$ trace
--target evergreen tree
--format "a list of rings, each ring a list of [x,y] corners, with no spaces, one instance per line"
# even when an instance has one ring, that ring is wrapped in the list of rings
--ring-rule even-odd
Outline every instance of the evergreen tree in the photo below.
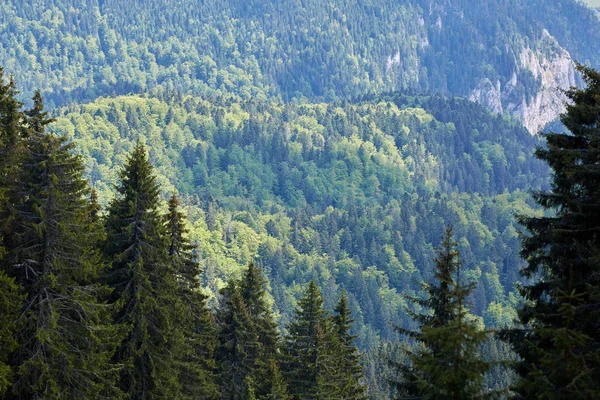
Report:
[[[221,374],[222,393],[224,398],[245,398],[250,392],[257,398],[263,399],[272,398],[286,398],[285,384],[281,377],[278,364],[278,350],[279,338],[275,321],[270,307],[266,299],[266,280],[259,269],[254,263],[250,263],[240,282],[232,280],[222,292],[222,298],[217,315],[219,326],[219,344],[217,353]]]
[[[340,389],[340,395],[345,399],[366,399],[366,388],[363,384],[364,376],[362,367],[360,363],[360,354],[354,342],[357,336],[351,334],[350,331],[352,327],[353,320],[351,316],[351,312],[348,306],[347,295],[343,292],[335,310],[336,314],[333,318],[333,324],[337,347],[335,352],[336,364],[341,375],[337,379],[337,384]]]
[[[287,378],[289,390],[293,399],[336,399],[341,397],[335,379],[338,373],[333,352],[335,347],[331,323],[326,312],[323,308],[323,299],[315,283],[311,281],[307,288],[303,297],[299,300],[294,319],[288,327],[288,334],[285,338],[284,349],[284,374]]]
[[[250,328],[254,337],[258,339],[258,344],[250,348],[256,350],[256,354],[250,354],[253,371],[252,375],[255,377],[256,395],[260,398],[265,398],[270,394],[274,384],[273,379],[271,363],[276,360],[278,353],[279,335],[277,329],[277,325],[273,317],[272,310],[266,300],[266,286],[267,282],[258,266],[251,262],[248,267],[240,283],[241,294],[249,317],[251,322]]]
[[[550,212],[544,217],[521,217],[520,221],[530,233],[523,240],[522,254],[529,264],[521,272],[528,282],[519,289],[526,301],[518,312],[524,328],[510,330],[504,334],[520,357],[515,370],[520,376],[515,388],[521,398],[578,399],[600,398],[600,72],[580,65],[578,69],[587,85],[584,89],[573,88],[566,93],[570,101],[560,120],[570,132],[546,134],[547,148],[537,148],[536,157],[546,161],[553,170],[552,190],[534,193],[535,201]]]
[[[427,295],[424,299],[410,296],[406,296],[408,301],[427,311],[418,314],[408,308],[407,312],[420,327],[442,328],[448,325],[455,315],[455,311],[452,306],[454,302],[452,290],[454,273],[458,268],[459,254],[452,239],[452,230],[448,228],[435,261],[434,281],[422,286]],[[392,364],[398,369],[400,380],[395,380],[391,382],[396,388],[401,396],[408,398],[417,398],[421,395],[417,383],[422,373],[411,363],[397,363],[391,359]],[[407,336],[420,345],[424,342],[422,330],[412,331],[397,326],[396,330],[400,333]],[[410,359],[418,355],[406,347],[406,352]],[[435,348],[428,349],[435,355],[439,349]]]
[[[17,326],[16,323],[23,299],[13,278],[9,277],[4,271],[0,271],[0,398],[4,398],[10,389],[14,380],[15,372],[9,363],[9,355],[14,351],[18,344],[15,334]]]
[[[260,347],[257,336],[252,326],[252,321],[247,311],[238,282],[230,280],[225,288],[221,289],[221,298],[217,312],[218,336],[218,343],[216,351],[216,357],[218,365],[220,388],[223,399],[239,400],[246,399],[249,393],[254,391],[254,385],[256,381],[253,376],[254,368],[254,360],[252,355],[256,355]]]
[[[15,371],[8,362],[10,354],[14,351],[17,345],[17,341],[14,335],[16,330],[16,321],[23,299],[19,297],[20,286],[7,273],[12,273],[7,257],[7,249],[14,247],[13,235],[14,231],[15,213],[14,206],[18,201],[18,191],[20,180],[21,161],[19,156],[23,154],[24,145],[23,128],[24,116],[20,109],[23,104],[15,99],[16,91],[13,80],[8,84],[4,83],[3,70],[0,66],[0,258],[1,262],[0,277],[0,397],[4,396],[12,385]]]
[[[87,215],[89,210],[87,182],[83,178],[83,167],[80,157],[73,155],[73,146],[63,137],[56,137],[46,132],[46,126],[51,122],[43,108],[42,98],[38,92],[34,98],[34,108],[27,112],[28,135],[20,178],[22,182],[18,193],[23,200],[14,205],[15,224],[6,259],[12,274],[23,288],[26,296],[17,322],[17,347],[11,357],[11,362],[18,372],[13,388],[14,398],[93,398],[118,396],[119,392],[113,389],[117,371],[106,363],[114,351],[114,340],[117,330],[106,323],[109,309],[97,300],[106,294],[106,289],[95,283],[104,266],[95,247],[96,228],[88,222]]]
[[[179,309],[178,292],[174,263],[169,261],[169,246],[162,217],[159,212],[159,188],[144,146],[139,142],[129,156],[120,174],[120,181],[117,187],[117,196],[109,205],[106,223],[107,238],[104,246],[106,254],[112,263],[107,278],[113,289],[111,300],[120,306],[114,317],[116,323],[129,328],[128,334],[119,347],[113,361],[124,365],[119,386],[132,399],[149,399],[163,397],[178,397],[180,393],[178,377],[180,371],[176,364],[183,340],[181,331],[175,327],[176,314]]]
[[[197,248],[190,243],[187,237],[188,231],[185,226],[185,217],[179,209],[179,201],[176,195],[172,195],[168,203],[168,212],[165,218],[166,233],[168,240],[168,254],[177,278],[181,306],[181,310],[178,314],[177,323],[183,334],[183,342],[178,361],[180,368],[179,380],[182,386],[182,395],[189,398],[200,399],[210,399],[218,397],[218,389],[216,385],[214,373],[216,368],[214,354],[216,343],[216,329],[213,317],[207,305],[207,296],[202,293],[199,266],[194,258],[193,251]]]
[[[15,206],[21,202],[22,198],[19,193],[22,183],[21,174],[23,158],[26,152],[25,140],[29,134],[26,123],[26,116],[21,110],[23,104],[16,99],[17,92],[15,82],[11,79],[7,85],[4,81],[3,70],[0,66],[0,233],[3,247],[8,249],[16,247],[14,231],[16,222]]]
[[[466,298],[474,288],[474,284],[462,285],[460,274],[461,269],[460,256],[452,237],[451,227],[447,229],[436,260],[435,282],[424,286],[428,296],[426,300],[410,298],[414,303],[425,306],[431,313],[412,314],[420,327],[420,331],[410,331],[398,328],[399,332],[411,337],[415,341],[414,350],[407,349],[409,364],[399,364],[400,379],[394,382],[401,398],[410,399],[414,398],[425,399],[469,399],[481,397],[483,377],[489,368],[489,363],[481,360],[478,354],[478,350],[488,333],[479,329],[474,321],[470,319],[465,304]]]

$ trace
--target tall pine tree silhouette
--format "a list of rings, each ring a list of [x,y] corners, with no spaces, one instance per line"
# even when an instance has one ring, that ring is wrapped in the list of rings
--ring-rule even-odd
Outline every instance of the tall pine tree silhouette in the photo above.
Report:
[[[132,151],[119,175],[120,181],[117,187],[117,197],[110,203],[106,220],[107,237],[103,248],[112,265],[106,278],[114,290],[110,299],[120,306],[114,321],[129,328],[128,334],[120,345],[113,361],[123,365],[119,386],[130,398],[137,399],[178,397],[180,393],[179,372],[177,361],[183,336],[175,323],[176,313],[180,305],[178,297],[179,290],[176,278],[175,263],[169,261],[169,246],[162,217],[159,212],[159,188],[144,145],[139,142]]]
[[[185,217],[179,208],[179,200],[175,194],[168,201],[168,214],[164,217],[168,246],[168,256],[175,272],[178,285],[178,290],[181,303],[176,322],[183,335],[180,351],[177,357],[177,362],[180,369],[179,378],[181,385],[181,393],[183,397],[197,399],[213,399],[218,397],[218,389],[215,382],[215,376],[216,368],[214,354],[216,343],[216,328],[214,319],[207,305],[207,296],[203,294],[201,287],[199,264],[195,261],[193,252],[196,247],[190,243],[187,237],[188,231],[185,226]]]
[[[424,285],[424,289],[428,296],[426,299],[407,297],[411,302],[425,308],[426,312],[420,313],[409,312],[420,326],[419,332],[398,328],[399,332],[414,340],[414,347],[405,349],[409,363],[396,363],[400,377],[392,383],[397,387],[400,399],[473,399],[483,396],[483,376],[490,367],[490,363],[481,360],[478,350],[488,333],[479,329],[475,322],[469,318],[466,299],[474,288],[474,284],[462,285],[460,276],[461,268],[460,256],[453,239],[452,228],[447,228],[436,259],[434,282]]]
[[[332,323],[323,307],[323,299],[320,292],[315,283],[311,281],[308,286],[296,309],[294,318],[288,327],[288,333],[285,338],[283,371],[288,381],[290,393],[293,399],[336,399],[341,398],[339,388],[335,378],[339,372],[335,362],[335,341],[333,333]]]
[[[540,148],[535,152],[538,158],[547,162],[553,170],[551,190],[533,193],[535,201],[551,213],[543,217],[521,217],[520,221],[530,233],[523,240],[522,254],[528,264],[521,272],[528,282],[519,289],[526,301],[518,312],[524,327],[506,332],[505,336],[521,358],[515,368],[519,376],[516,389],[520,398],[589,399],[600,397],[600,72],[580,65],[578,69],[587,85],[584,89],[573,88],[566,93],[569,99],[566,113],[561,116],[561,121],[570,132],[546,134],[547,148]]]
[[[363,383],[364,377],[363,370],[360,361],[360,354],[358,349],[354,344],[354,340],[358,337],[350,333],[353,321],[348,303],[347,295],[344,290],[335,309],[335,314],[333,318],[333,323],[334,335],[336,342],[335,356],[337,368],[339,375],[335,381],[340,390],[340,395],[345,399],[361,400],[367,398],[366,393],[366,388]]]
[[[96,283],[103,266],[99,252],[95,248],[98,226],[90,223],[88,217],[89,208],[87,183],[83,178],[83,166],[80,157],[74,155],[74,147],[63,137],[56,137],[46,132],[46,126],[52,121],[44,110],[41,96],[37,93],[34,98],[34,108],[26,112],[28,134],[26,140],[18,192],[22,200],[14,205],[14,226],[11,233],[12,241],[6,248],[10,272],[23,289],[26,295],[19,318],[16,322],[18,346],[10,360],[18,372],[12,391],[15,398],[55,398],[116,397],[119,393],[113,389],[117,370],[106,366],[115,349],[111,340],[117,332],[107,321],[108,309],[98,301],[107,290]]]

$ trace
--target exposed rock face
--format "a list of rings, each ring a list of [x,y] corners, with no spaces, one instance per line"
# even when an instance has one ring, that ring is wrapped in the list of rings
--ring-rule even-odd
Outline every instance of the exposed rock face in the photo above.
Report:
[[[488,78],[484,78],[479,83],[477,87],[469,96],[469,100],[479,103],[493,112],[497,114],[503,114],[502,97],[500,87],[500,81],[497,81],[495,86]]]
[[[519,55],[515,60],[517,71],[503,85],[499,82],[494,86],[488,78],[482,79],[468,98],[479,103],[496,113],[509,112],[522,120],[524,125],[531,134],[535,134],[548,123],[555,119],[564,109],[565,96],[561,93],[561,89],[566,89],[577,84],[574,63],[570,55],[548,32],[544,31],[543,37],[534,49],[527,47],[522,48]],[[539,88],[532,94],[528,94],[523,89],[519,77],[523,71],[528,71],[539,84]]]

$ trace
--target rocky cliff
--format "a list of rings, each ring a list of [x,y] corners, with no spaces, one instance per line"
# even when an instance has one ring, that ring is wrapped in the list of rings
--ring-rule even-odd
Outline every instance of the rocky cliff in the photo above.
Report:
[[[471,92],[469,99],[479,103],[498,114],[508,112],[522,120],[524,125],[531,134],[535,134],[547,124],[557,118],[560,113],[564,111],[564,105],[565,97],[561,91],[577,84],[573,58],[545,29],[542,38],[535,47],[523,46],[515,60],[515,70],[510,78],[504,82],[497,81],[493,83],[487,78],[481,79],[475,89]],[[537,84],[535,88],[526,88],[521,77],[533,77]]]

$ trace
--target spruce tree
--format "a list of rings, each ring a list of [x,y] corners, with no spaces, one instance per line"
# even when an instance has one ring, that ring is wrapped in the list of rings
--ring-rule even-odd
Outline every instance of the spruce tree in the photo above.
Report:
[[[15,336],[17,325],[17,320],[23,299],[19,289],[13,278],[9,277],[5,272],[0,270],[0,398],[5,398],[13,383],[15,375],[15,372],[9,363],[9,355],[16,349],[18,342]]]
[[[337,369],[340,373],[336,380],[340,391],[341,398],[359,400],[366,399],[366,388],[363,383],[364,377],[362,366],[360,364],[360,354],[353,341],[358,337],[350,333],[353,321],[346,294],[344,290],[336,307],[333,319],[334,334],[336,341],[335,357]]]
[[[435,282],[425,284],[424,289],[428,295],[428,299],[409,298],[412,302],[425,307],[425,312],[419,314],[412,312],[413,317],[420,326],[420,331],[412,331],[398,328],[399,332],[413,339],[414,343],[413,349],[406,348],[409,363],[396,365],[401,376],[394,383],[401,398],[408,399],[471,399],[483,396],[482,388],[483,377],[489,368],[490,364],[481,360],[478,350],[488,333],[479,329],[474,321],[470,319],[465,305],[466,299],[474,288],[474,284],[462,285],[460,275],[461,269],[460,256],[453,239],[451,228],[447,228],[436,259]]]
[[[180,369],[179,379],[182,385],[181,390],[182,396],[195,399],[213,399],[218,397],[218,389],[216,385],[215,371],[216,367],[214,356],[216,341],[216,328],[214,319],[207,305],[207,296],[202,293],[199,264],[195,261],[193,251],[197,248],[190,243],[187,237],[188,230],[185,226],[185,217],[179,209],[179,201],[176,195],[172,195],[168,203],[168,212],[165,218],[166,233],[168,241],[168,254],[177,278],[179,297],[181,307],[176,322],[183,335],[183,341],[177,361]]]
[[[216,316],[218,327],[218,342],[216,354],[219,376],[219,384],[222,398],[230,400],[241,400],[246,398],[250,392],[254,392],[256,380],[253,375],[254,371],[254,361],[253,356],[258,353],[260,346],[240,290],[239,283],[234,280],[230,280],[227,285],[220,293],[221,297]]]
[[[288,333],[285,338],[283,370],[288,382],[289,391],[293,399],[335,399],[340,398],[340,392],[335,378],[339,372],[335,363],[334,353],[335,345],[330,318],[323,308],[323,299],[315,283],[311,281],[307,288],[296,309],[294,318],[288,327]]]
[[[252,360],[253,375],[255,379],[256,395],[260,398],[265,398],[270,394],[274,384],[273,379],[271,363],[277,359],[278,355],[279,337],[277,325],[273,317],[272,311],[266,299],[266,287],[267,283],[259,267],[251,262],[248,267],[240,283],[241,294],[249,317],[251,321],[250,329],[258,341],[257,345],[252,347],[257,353],[248,355]]]
[[[240,281],[232,280],[222,292],[222,299],[217,315],[219,327],[219,344],[217,353],[221,376],[222,393],[224,398],[244,398],[240,391],[247,394],[251,391],[255,397],[260,399],[275,398],[286,398],[285,384],[279,372],[278,357],[279,336],[277,330],[277,326],[266,298],[266,281],[260,268],[251,262]]]
[[[529,263],[521,272],[527,283],[519,289],[526,301],[519,310],[519,318],[524,327],[509,331],[504,334],[520,357],[515,370],[520,375],[515,388],[521,398],[577,399],[600,398],[600,72],[578,65],[578,69],[587,85],[584,89],[573,88],[566,93],[570,101],[560,119],[569,132],[544,134],[548,147],[536,149],[537,158],[546,161],[553,170],[551,190],[533,193],[534,200],[549,212],[543,217],[521,217],[520,221],[529,233],[523,240],[522,255]]]
[[[26,122],[26,117],[21,109],[24,104],[16,99],[17,92],[15,82],[11,79],[9,83],[4,82],[3,70],[0,66],[0,232],[3,248],[13,248],[17,245],[14,242],[14,232],[16,221],[15,206],[21,202],[22,198],[19,193],[22,183],[21,175],[23,159],[26,152],[26,139],[29,133]]]
[[[12,385],[15,374],[14,368],[9,364],[9,356],[18,344],[14,335],[17,327],[16,321],[23,300],[19,295],[20,287],[9,274],[13,272],[7,259],[8,254],[7,249],[14,247],[14,235],[15,212],[14,207],[19,201],[18,192],[22,167],[20,158],[23,154],[24,146],[24,121],[25,117],[21,110],[22,103],[16,100],[16,90],[12,79],[9,84],[5,84],[2,68],[0,66],[0,258],[1,262],[0,267],[0,397],[4,396]]]
[[[21,181],[18,193],[23,200],[14,205],[13,213],[15,222],[11,235],[12,240],[6,248],[5,260],[9,267],[9,272],[23,289],[25,296],[17,322],[17,347],[11,356],[11,363],[18,370],[11,394],[16,398],[87,398],[114,397],[120,394],[113,389],[117,371],[106,363],[114,351],[114,337],[118,332],[106,322],[109,309],[98,301],[106,293],[105,288],[95,283],[104,266],[95,245],[97,234],[87,218],[89,208],[87,183],[83,178],[83,165],[80,157],[74,155],[74,147],[63,137],[56,137],[46,132],[46,126],[52,121],[44,110],[41,97],[38,92],[34,98],[34,107],[26,113],[28,134],[20,177]]]
[[[128,327],[129,331],[119,347],[112,362],[123,365],[119,387],[132,399],[148,399],[180,396],[180,386],[178,378],[177,357],[181,348],[182,334],[176,327],[176,314],[180,307],[174,263],[169,261],[169,246],[162,217],[159,212],[159,188],[144,146],[139,142],[132,151],[119,175],[120,181],[117,187],[117,197],[110,203],[106,220],[107,237],[104,245],[105,253],[111,262],[111,267],[107,275],[107,280],[113,289],[111,300],[120,307],[113,317],[116,324]]]

